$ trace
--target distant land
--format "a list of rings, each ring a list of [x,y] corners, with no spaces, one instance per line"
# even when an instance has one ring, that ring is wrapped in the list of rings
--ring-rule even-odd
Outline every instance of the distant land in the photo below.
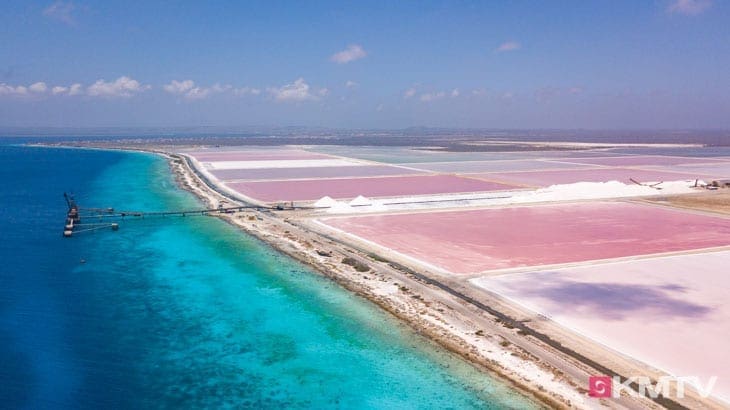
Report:
[[[485,129],[414,127],[399,129],[351,129],[295,126],[182,126],[174,127],[0,127],[0,137],[55,138],[65,142],[90,139],[103,140],[141,139],[178,144],[264,145],[306,144],[315,145],[355,145],[406,146],[421,147],[434,145],[452,147],[456,142],[483,141],[567,142],[585,142],[623,144],[699,144],[707,146],[730,146],[730,130],[716,129],[701,130],[647,129],[634,130],[628,129],[598,130],[572,129]],[[471,146],[470,151],[481,150]]]

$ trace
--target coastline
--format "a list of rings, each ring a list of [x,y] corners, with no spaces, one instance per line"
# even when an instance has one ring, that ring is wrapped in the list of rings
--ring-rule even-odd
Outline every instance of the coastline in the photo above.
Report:
[[[588,398],[577,377],[567,375],[579,371],[584,366],[569,362],[560,363],[552,352],[546,357],[538,357],[534,349],[524,349],[515,339],[522,339],[519,322],[502,313],[497,317],[479,312],[460,298],[445,292],[432,281],[398,263],[376,258],[369,251],[355,249],[322,232],[314,232],[310,226],[302,227],[286,218],[281,218],[264,212],[247,212],[246,215],[216,214],[220,218],[264,242],[276,250],[307,265],[351,292],[370,301],[391,314],[421,334],[484,371],[506,382],[524,394],[538,401],[548,408],[593,408],[598,403]],[[152,150],[167,159],[180,187],[192,193],[208,206],[215,207],[222,201],[235,203],[240,201],[211,183],[183,156]],[[369,265],[378,264],[377,269],[362,274],[337,260],[345,257],[353,257],[360,262]],[[627,405],[613,406],[617,408],[646,408],[645,399],[642,406],[632,400]],[[255,213],[254,222],[248,219]]]
[[[313,238],[312,234],[295,225],[290,221],[260,212],[250,211],[245,214],[256,214],[255,223],[248,220],[252,215],[218,214],[214,215],[235,227],[267,244],[278,252],[298,260],[349,291],[373,303],[410,327],[418,333],[464,359],[486,373],[501,380],[522,393],[548,408],[574,408],[579,397],[566,398],[575,386],[556,385],[551,389],[531,386],[524,374],[518,374],[495,359],[500,355],[506,358],[527,357],[528,352],[515,352],[516,348],[509,349],[496,343],[490,343],[489,347],[500,352],[494,357],[485,357],[475,345],[481,344],[465,340],[469,335],[465,328],[470,325],[468,319],[456,317],[453,307],[439,302],[438,307],[408,286],[424,285],[402,274],[396,283],[390,275],[371,270],[363,275],[346,265],[337,262],[338,258],[352,256],[353,250],[345,250],[335,245],[334,241],[321,235],[329,243]],[[205,183],[203,176],[190,166],[188,162],[177,155],[159,151],[150,151],[165,157],[180,187],[190,192],[208,206],[215,207],[222,201],[230,202],[237,200]],[[448,322],[445,318],[447,308],[454,316],[452,325],[461,325],[462,331],[457,333],[455,327],[445,328]],[[357,259],[363,263],[372,264],[374,260],[358,255]],[[423,307],[433,311],[428,319],[423,318]],[[471,339],[479,339],[484,337],[473,333]],[[317,251],[330,255],[322,256]]]
[[[688,404],[680,404],[670,400],[626,397],[609,401],[587,397],[587,377],[603,373],[615,375],[646,374],[658,377],[662,373],[609,351],[597,350],[578,335],[540,318],[536,320],[509,302],[485,293],[476,293],[462,284],[450,281],[434,272],[415,270],[398,261],[384,259],[369,249],[365,249],[317,229],[304,218],[288,217],[275,211],[250,211],[234,214],[213,214],[267,244],[277,251],[304,263],[349,291],[374,303],[397,318],[420,334],[461,357],[483,371],[505,381],[517,390],[550,408],[660,408],[690,408],[699,403],[707,407],[707,402],[692,395]],[[165,158],[179,186],[192,193],[212,209],[224,201],[229,205],[243,202],[208,181],[194,168],[186,156],[171,153],[160,147],[130,148],[121,146],[101,148],[157,154]],[[373,268],[363,274],[339,261],[347,256]],[[631,373],[638,368],[644,373]]]

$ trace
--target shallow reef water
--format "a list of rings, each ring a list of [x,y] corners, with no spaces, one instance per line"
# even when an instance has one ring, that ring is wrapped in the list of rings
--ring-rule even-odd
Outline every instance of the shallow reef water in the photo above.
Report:
[[[0,400],[4,408],[531,408],[536,405],[504,384],[430,343],[365,300],[348,293],[335,284],[214,217],[196,216],[122,220],[119,231],[101,230],[62,239],[61,230],[65,214],[62,192],[71,191],[82,206],[138,210],[168,210],[201,207],[195,198],[177,187],[165,161],[151,154],[0,146],[0,189],[4,203],[0,213],[5,239],[0,244],[3,266],[0,281]]]

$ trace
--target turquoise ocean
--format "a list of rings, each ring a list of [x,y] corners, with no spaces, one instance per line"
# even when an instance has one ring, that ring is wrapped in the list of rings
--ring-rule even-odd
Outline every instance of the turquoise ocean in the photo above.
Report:
[[[73,192],[81,206],[139,210],[170,210],[201,207],[193,196],[177,187],[165,160],[150,154],[0,145],[0,233],[0,407],[9,409],[150,408],[496,408],[533,408],[537,406],[501,382],[479,371],[420,336],[367,301],[352,295],[307,268],[213,217],[180,217],[122,221],[119,231],[103,230],[62,239],[61,232],[66,210],[62,192]]]

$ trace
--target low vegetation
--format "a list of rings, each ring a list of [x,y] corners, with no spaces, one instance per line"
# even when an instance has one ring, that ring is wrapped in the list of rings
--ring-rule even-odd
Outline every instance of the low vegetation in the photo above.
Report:
[[[388,261],[377,254],[373,253],[369,253],[368,256],[370,258],[378,262],[388,262]]]
[[[356,271],[361,272],[366,272],[370,271],[371,268],[366,264],[361,262],[354,258],[350,257],[346,257],[342,259],[342,263],[349,266],[353,267]]]

